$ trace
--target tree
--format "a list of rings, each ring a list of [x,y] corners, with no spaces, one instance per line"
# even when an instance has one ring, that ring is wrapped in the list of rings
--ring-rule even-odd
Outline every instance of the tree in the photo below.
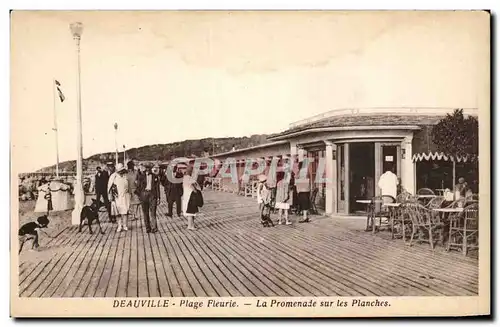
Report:
[[[436,125],[432,128],[432,137],[433,141],[436,145],[439,152],[456,157],[466,156],[472,159],[476,158],[478,154],[478,121],[476,117],[470,116],[468,118],[464,118],[463,109],[456,109],[452,114],[448,114]]]

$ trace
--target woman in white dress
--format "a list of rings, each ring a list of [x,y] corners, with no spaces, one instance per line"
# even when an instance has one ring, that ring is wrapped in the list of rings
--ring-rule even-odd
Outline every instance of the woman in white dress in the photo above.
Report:
[[[289,185],[289,181],[285,180],[285,172],[278,172],[277,176],[277,180],[276,203],[275,208],[279,210],[278,217],[278,224],[282,224],[282,216],[284,215],[286,225],[290,225],[293,224],[289,221],[288,212],[290,208],[291,196],[292,198],[291,190]]]
[[[111,175],[108,184],[108,188],[109,197],[111,201],[111,211],[112,215],[116,215],[118,223],[117,233],[123,230],[127,231],[127,215],[129,211],[130,203],[130,198],[128,195],[129,188],[127,176],[126,177],[127,170],[123,164],[119,163],[115,173]]]
[[[182,190],[183,188],[182,197],[182,211],[183,215],[187,218],[188,222],[188,230],[197,230],[194,224],[194,220],[198,211],[198,207],[199,203],[196,203],[193,192],[200,192],[201,194],[201,189],[196,181],[192,175],[193,171],[193,167],[189,166],[186,171],[182,180]]]

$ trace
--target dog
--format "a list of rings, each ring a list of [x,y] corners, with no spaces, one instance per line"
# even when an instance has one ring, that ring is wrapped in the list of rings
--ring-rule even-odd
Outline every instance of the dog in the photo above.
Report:
[[[38,217],[36,222],[30,222],[25,224],[21,226],[18,232],[19,240],[20,244],[18,253],[21,253],[21,251],[25,242],[33,238],[32,249],[38,249],[39,245],[39,238],[38,231],[43,228],[47,228],[50,222],[46,214],[42,216]]]
[[[98,214],[100,206],[100,201],[95,200],[97,199],[92,199],[92,203],[89,205],[83,207],[80,216],[80,221],[79,228],[78,232],[81,232],[83,223],[86,219],[89,229],[89,233],[93,235],[92,226],[93,221],[96,221],[99,227],[100,234],[104,234],[101,227],[99,219],[99,214]]]

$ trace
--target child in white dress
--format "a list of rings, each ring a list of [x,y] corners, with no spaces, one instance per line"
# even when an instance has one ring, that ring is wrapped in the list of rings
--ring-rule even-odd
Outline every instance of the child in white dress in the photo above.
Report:
[[[292,224],[289,220],[288,216],[288,212],[290,208],[290,203],[292,196],[290,187],[288,181],[283,177],[285,176],[284,172],[278,172],[277,177],[278,183],[277,181],[276,202],[275,208],[279,210],[278,217],[278,224],[281,224],[283,215],[284,215],[286,225],[290,225]]]

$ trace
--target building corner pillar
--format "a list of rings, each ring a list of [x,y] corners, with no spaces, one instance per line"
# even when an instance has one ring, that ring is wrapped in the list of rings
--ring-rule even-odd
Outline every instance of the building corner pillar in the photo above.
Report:
[[[336,146],[330,141],[324,141],[325,145],[325,176],[326,180],[325,187],[325,214],[330,215],[334,213],[335,203],[335,175],[334,169],[336,165],[334,154]]]
[[[404,140],[402,146],[404,153],[404,158],[402,161],[402,178],[401,182],[404,189],[412,194],[416,194],[415,185],[415,164],[412,159],[413,152],[412,149],[412,144],[413,136],[407,136]]]
[[[290,157],[293,158],[297,156],[298,155],[298,151],[297,144],[296,142],[290,142]]]
[[[304,148],[300,145],[297,144],[296,146],[297,150],[298,160],[299,162],[303,161],[305,156],[305,152]]]

